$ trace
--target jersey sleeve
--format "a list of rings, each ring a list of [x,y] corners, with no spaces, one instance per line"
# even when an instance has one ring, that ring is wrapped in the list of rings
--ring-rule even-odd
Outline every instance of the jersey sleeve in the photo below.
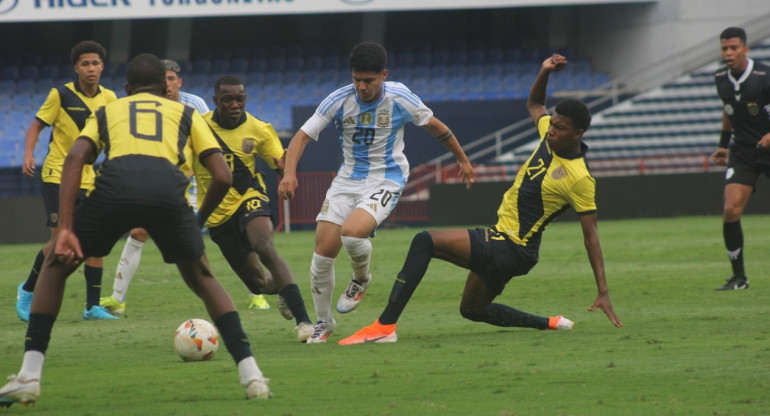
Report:
[[[590,176],[585,176],[576,182],[573,186],[568,198],[570,204],[579,215],[593,214],[598,210],[595,201],[595,180]]]
[[[328,125],[332,118],[327,118],[323,115],[316,112],[303,124],[300,129],[306,133],[310,137],[314,140],[317,141],[321,131]]]
[[[61,106],[61,101],[58,89],[52,87],[45,101],[36,114],[36,118],[48,126],[51,126],[57,119]]]
[[[84,127],[77,138],[81,139],[85,139],[91,142],[95,148],[95,155],[100,154],[104,148],[105,144],[101,139],[99,132],[99,121],[98,117],[103,117],[104,115],[103,110],[101,109],[96,112],[92,113],[87,119]]]
[[[277,169],[276,163],[272,158],[279,159],[283,156],[284,149],[273,127],[270,123],[265,123],[262,128],[262,134],[263,140],[260,141],[259,145],[258,154],[267,164],[273,170]]]
[[[387,91],[393,94],[396,100],[409,114],[412,119],[412,123],[418,126],[426,126],[433,116],[432,110],[425,105],[417,95],[411,92],[411,90],[403,84],[396,82],[393,82],[386,84]]]

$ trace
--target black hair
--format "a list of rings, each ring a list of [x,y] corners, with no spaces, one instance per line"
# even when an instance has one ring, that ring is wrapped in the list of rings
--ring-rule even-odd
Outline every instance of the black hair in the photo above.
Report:
[[[147,53],[142,53],[133,58],[127,65],[126,76],[127,82],[133,90],[140,87],[162,86],[165,85],[165,69],[161,60],[154,55]]]
[[[733,38],[739,38],[744,45],[748,44],[747,43],[747,36],[745,30],[739,27],[729,27],[723,31],[720,35],[720,40],[725,40]]]
[[[591,114],[589,109],[582,101],[572,98],[568,98],[557,104],[555,108],[555,112],[572,120],[573,126],[577,129],[588,130],[591,122]]]
[[[79,42],[73,47],[70,52],[70,57],[73,65],[76,65],[82,54],[94,53],[98,54],[103,63],[105,61],[106,53],[106,49],[102,45],[97,42],[89,40]]]
[[[221,76],[217,79],[215,83],[214,90],[215,94],[219,92],[222,85],[245,85],[243,81],[238,76],[230,74]]]
[[[387,62],[387,53],[384,47],[374,42],[364,41],[355,46],[352,50],[349,57],[349,66],[352,71],[381,73],[386,68]]]

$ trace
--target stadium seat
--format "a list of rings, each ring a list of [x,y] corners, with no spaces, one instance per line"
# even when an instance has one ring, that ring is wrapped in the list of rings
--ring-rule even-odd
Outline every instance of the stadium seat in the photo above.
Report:
[[[218,58],[214,60],[213,59],[210,72],[218,77],[219,76],[230,72],[230,60],[222,58]]]
[[[41,78],[56,78],[58,75],[59,67],[55,64],[47,64],[42,66],[41,66],[39,74],[40,79]]]
[[[198,74],[205,75],[211,73],[212,67],[212,62],[207,59],[198,59],[192,62],[191,61],[192,66],[192,70],[194,74]]]
[[[18,110],[26,110],[24,111],[32,110],[33,105],[31,98],[31,94],[17,94],[13,96],[12,105],[13,109]]]
[[[19,79],[26,80],[34,80],[40,77],[40,71],[37,65],[31,64],[27,64],[20,67]]]
[[[253,73],[254,72],[262,72],[267,70],[267,60],[263,57],[259,56],[257,57],[253,57],[249,58],[248,63],[248,71]]]
[[[281,56],[272,56],[267,59],[267,71],[281,71],[286,69],[286,61],[285,57]]]
[[[21,79],[16,82],[16,90],[18,94],[31,94],[35,93],[37,89],[36,87],[37,83],[34,79]]]
[[[0,72],[0,78],[8,80],[15,80],[19,78],[21,73],[20,67],[16,65],[5,65]]]
[[[15,94],[16,90],[16,85],[15,81],[11,80],[4,79],[0,80],[0,94],[5,95],[10,95]]]

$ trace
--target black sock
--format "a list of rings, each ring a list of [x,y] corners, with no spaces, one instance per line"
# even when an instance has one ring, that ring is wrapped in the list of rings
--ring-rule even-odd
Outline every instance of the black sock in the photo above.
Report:
[[[101,288],[103,269],[102,267],[94,267],[86,265],[84,267],[84,272],[86,283],[86,310],[89,310],[92,306],[96,305],[98,306],[100,302]]]
[[[491,303],[480,315],[476,316],[462,315],[466,318],[476,322],[484,322],[492,325],[504,327],[522,327],[533,328],[543,330],[549,328],[549,318],[535,315],[515,309],[506,305],[495,303]]]
[[[743,235],[740,220],[732,223],[724,223],[723,230],[725,244],[731,264],[733,275],[737,277],[745,277],[745,273],[743,257]]]
[[[301,294],[297,284],[289,284],[280,290],[279,295],[283,297],[295,318],[297,324],[304,322],[311,322],[309,317]]]
[[[33,266],[27,279],[23,286],[23,290],[29,292],[33,292],[45,257],[42,248],[38,253],[34,262]]]
[[[38,351],[45,354],[48,347],[53,326],[56,319],[56,316],[47,315],[35,313],[30,313],[28,327],[25,340],[25,352],[33,350]]]
[[[227,349],[237,365],[244,358],[253,356],[248,339],[242,328],[241,321],[237,311],[233,311],[224,314],[215,321],[215,324],[218,329]]]
[[[417,234],[413,239],[402,269],[399,273],[394,284],[390,295],[388,304],[382,313],[379,318],[379,322],[384,325],[392,324],[396,323],[418,285],[426,272],[435,250],[432,238],[429,233],[424,231]]]

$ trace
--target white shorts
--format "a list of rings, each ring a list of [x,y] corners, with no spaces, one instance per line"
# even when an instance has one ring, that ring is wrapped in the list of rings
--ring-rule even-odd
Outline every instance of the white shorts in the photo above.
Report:
[[[378,226],[386,219],[395,207],[398,199],[401,194],[403,187],[395,182],[384,178],[360,180],[355,180],[336,176],[327,192],[326,198],[315,221],[327,221],[335,224],[342,225],[355,208],[362,208],[371,214],[375,219]]]

